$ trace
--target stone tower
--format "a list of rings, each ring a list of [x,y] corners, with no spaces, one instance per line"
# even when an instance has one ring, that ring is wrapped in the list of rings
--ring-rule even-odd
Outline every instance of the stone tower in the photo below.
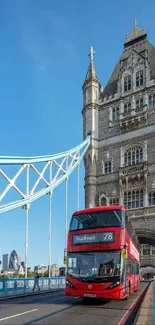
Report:
[[[91,145],[85,157],[84,164],[85,162],[85,172],[86,170],[85,179],[85,198],[86,206],[92,206],[96,205],[96,185],[97,187],[96,178],[96,164],[98,157],[98,125],[99,103],[100,83],[95,70],[94,61],[94,51],[91,46],[89,55],[90,61],[88,69],[85,80],[83,86],[83,108],[82,112],[83,116],[83,131],[84,139],[91,131],[92,138]]]
[[[105,88],[101,88],[94,66],[93,56],[94,52],[92,47],[90,51],[90,63],[83,87],[83,113],[84,139],[90,131],[92,134],[92,143],[90,148],[85,157],[85,205],[88,207],[99,205],[111,205],[118,204],[125,205],[128,211],[128,214],[140,240],[142,253],[142,260],[144,265],[149,263],[153,265],[148,255],[155,251],[151,245],[155,246],[155,48],[148,40],[144,29],[139,29],[135,19],[133,30],[130,36],[127,36],[123,51]]]

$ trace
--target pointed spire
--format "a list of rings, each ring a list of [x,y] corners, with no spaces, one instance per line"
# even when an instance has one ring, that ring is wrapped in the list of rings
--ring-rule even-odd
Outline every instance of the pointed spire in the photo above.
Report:
[[[87,73],[85,79],[83,86],[83,87],[90,81],[95,81],[99,83],[99,80],[97,76],[94,64],[94,56],[95,52],[92,46],[90,49],[90,51],[88,55],[90,59],[90,61]]]
[[[134,23],[134,29],[138,28],[137,27],[137,19],[135,17],[134,21],[133,25]]]

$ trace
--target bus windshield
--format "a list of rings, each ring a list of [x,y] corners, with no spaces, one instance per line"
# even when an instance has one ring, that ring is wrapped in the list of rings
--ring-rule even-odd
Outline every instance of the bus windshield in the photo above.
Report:
[[[73,277],[78,278],[83,278],[90,279],[117,276],[121,275],[121,252],[119,251],[105,251],[103,252],[71,253],[68,254],[68,258],[67,273]]]
[[[70,230],[72,231],[74,230],[87,229],[105,227],[111,227],[109,226],[119,227],[124,226],[124,214],[122,210],[106,210],[102,211],[99,211],[86,213],[82,214],[74,215],[73,214],[70,226]]]

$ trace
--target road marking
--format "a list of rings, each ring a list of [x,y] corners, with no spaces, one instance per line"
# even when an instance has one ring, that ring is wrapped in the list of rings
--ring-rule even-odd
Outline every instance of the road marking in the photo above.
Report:
[[[25,314],[33,312],[39,310],[37,309],[32,309],[34,310],[30,310],[19,314],[17,314],[10,316],[0,319],[0,322],[8,319],[18,317]]]

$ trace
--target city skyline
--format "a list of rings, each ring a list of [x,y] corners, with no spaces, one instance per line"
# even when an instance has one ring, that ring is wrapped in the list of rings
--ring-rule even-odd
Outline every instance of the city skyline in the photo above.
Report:
[[[0,260],[0,275],[7,274],[11,274],[13,275],[15,273],[19,275],[23,275],[24,277],[25,271],[25,263],[17,253],[15,249],[14,249],[10,252],[12,253],[6,253],[2,255],[2,263]],[[38,273],[42,274],[47,273],[49,269],[49,265],[45,265],[41,263],[42,264],[36,265],[33,267],[30,265],[28,265],[27,269],[28,273]],[[59,269],[63,268],[62,265],[55,264],[51,264],[51,268],[50,266],[51,272],[51,276],[55,274],[59,275]]]
[[[122,16],[121,9],[117,7],[117,3],[112,4],[99,0],[97,7],[91,1],[89,7],[89,17],[86,25],[86,17],[88,17],[88,5],[77,3],[74,7],[70,0],[66,6],[61,0],[56,5],[47,0],[45,4],[41,1],[26,2],[14,1],[12,5],[10,1],[1,1],[1,31],[0,36],[2,49],[0,54],[1,62],[0,67],[1,75],[0,79],[1,93],[0,101],[1,105],[1,135],[2,141],[0,155],[16,155],[25,156],[51,154],[70,149],[82,141],[82,118],[81,114],[82,104],[82,86],[88,66],[88,54],[90,46],[94,46],[96,71],[103,86],[105,86],[118,59],[121,54],[126,35],[132,31],[133,19],[137,18],[139,28],[145,26],[151,42],[155,46],[153,22],[154,3],[150,0],[149,9],[144,1],[131,1],[127,9],[128,15]],[[49,210],[47,196],[32,204],[30,208],[29,232],[28,265],[39,265],[40,261],[48,266],[48,234]],[[13,245],[17,250],[24,260],[25,231],[25,212],[22,208],[0,215],[0,249],[2,254],[6,251],[11,251]],[[54,193],[52,213],[52,263],[62,265],[65,245],[65,184],[62,184]],[[77,174],[76,171],[69,181],[69,203],[68,222],[73,212],[77,208],[76,188]],[[84,169],[81,165],[80,189],[80,208],[84,208]],[[123,1],[121,0],[119,5],[123,7]],[[95,24],[91,23],[95,18]],[[116,24],[119,18],[120,24]]]

